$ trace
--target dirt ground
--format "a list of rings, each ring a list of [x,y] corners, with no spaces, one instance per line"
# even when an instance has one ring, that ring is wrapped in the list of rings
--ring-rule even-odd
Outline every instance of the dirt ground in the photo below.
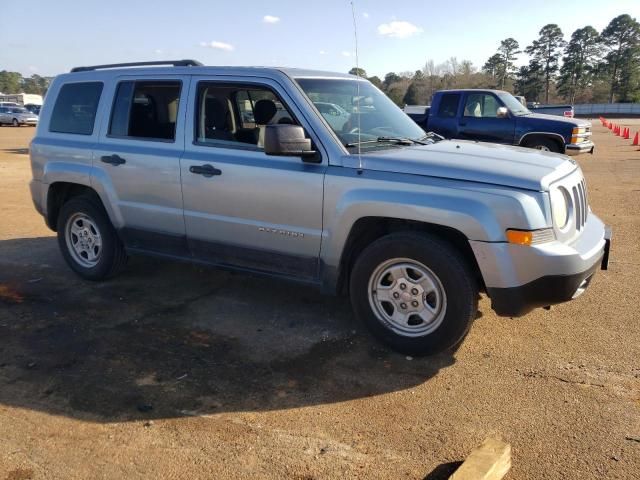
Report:
[[[487,435],[496,435],[513,444],[513,466],[508,479],[640,479],[640,280],[640,150],[608,132],[594,120],[596,154],[578,157],[588,182],[592,209],[614,230],[611,270],[599,272],[588,291],[579,300],[515,319],[496,317],[485,297],[480,304],[481,315],[458,352],[425,359],[409,359],[379,346],[353,318],[346,300],[327,297],[310,288],[179,263],[134,257],[122,275],[101,285],[80,280],[64,265],[54,236],[34,210],[28,190],[30,171],[27,149],[33,128],[0,128],[0,480],[110,478],[236,478],[305,479],[343,478],[442,479]],[[623,125],[640,130],[640,120],[619,121]]]

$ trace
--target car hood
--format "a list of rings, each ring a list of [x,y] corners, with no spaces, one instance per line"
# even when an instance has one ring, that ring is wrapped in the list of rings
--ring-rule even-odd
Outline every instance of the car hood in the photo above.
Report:
[[[592,126],[590,121],[581,119],[564,117],[555,115],[544,114],[540,113],[532,113],[525,115],[519,116],[518,119],[523,120],[531,119],[532,120],[542,120],[546,122],[555,122],[553,123],[569,126],[572,128],[578,126],[583,127]]]
[[[546,191],[553,182],[569,174],[578,168],[573,160],[563,155],[531,149],[470,141],[445,140],[429,145],[417,145],[400,148],[387,149],[371,153],[367,152],[361,155],[362,169],[411,174],[499,185],[537,191]],[[359,164],[358,155],[348,155],[343,164],[350,167],[357,168]]]

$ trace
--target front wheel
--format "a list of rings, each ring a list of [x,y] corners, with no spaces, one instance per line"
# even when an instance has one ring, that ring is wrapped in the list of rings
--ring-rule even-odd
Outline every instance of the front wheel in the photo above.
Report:
[[[547,138],[536,138],[530,141],[525,145],[529,148],[537,149],[542,151],[546,151],[550,152],[559,153],[561,152],[560,148],[557,142]]]
[[[19,127],[20,125],[19,126],[19,122],[18,120],[14,118],[12,121],[13,128],[14,127]]]
[[[356,316],[365,323],[375,336],[395,350],[408,355],[430,355],[452,348],[459,344],[468,331],[477,312],[478,287],[473,275],[459,253],[446,242],[432,235],[413,233],[399,233],[385,236],[367,247],[357,259],[351,274],[350,287],[351,302]]]

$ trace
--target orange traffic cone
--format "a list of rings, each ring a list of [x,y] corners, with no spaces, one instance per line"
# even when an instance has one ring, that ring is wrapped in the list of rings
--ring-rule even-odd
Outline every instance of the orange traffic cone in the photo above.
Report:
[[[636,132],[632,145],[636,146],[639,145],[640,145],[640,132]]]
[[[613,125],[612,122],[609,122],[608,125],[608,129],[611,130],[613,129]]]
[[[628,126],[625,130],[624,135],[624,139],[630,139],[630,132]]]
[[[619,136],[619,126],[615,125],[617,126],[615,126],[613,131],[614,135]]]

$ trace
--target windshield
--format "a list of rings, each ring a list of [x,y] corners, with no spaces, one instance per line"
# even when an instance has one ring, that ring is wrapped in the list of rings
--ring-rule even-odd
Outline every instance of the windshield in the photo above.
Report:
[[[11,113],[30,113],[27,109],[23,108],[12,108],[11,111]]]
[[[351,79],[323,79],[304,78],[296,80],[306,94],[345,146],[355,146],[360,142],[361,148],[377,148],[404,145],[408,142],[400,144],[391,139],[407,139],[413,141],[419,141],[425,138],[426,133],[385,95],[368,81]]]
[[[532,113],[517,99],[512,95],[503,91],[502,93],[498,93],[498,96],[511,113],[518,116]]]

